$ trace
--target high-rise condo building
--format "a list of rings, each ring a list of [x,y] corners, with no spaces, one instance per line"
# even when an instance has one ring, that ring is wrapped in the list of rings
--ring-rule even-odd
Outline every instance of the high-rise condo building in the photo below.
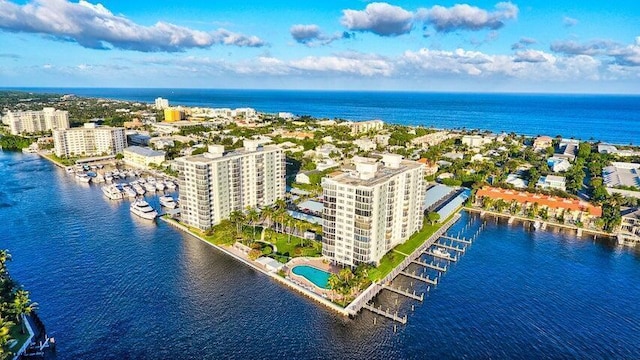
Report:
[[[424,168],[423,164],[413,161],[403,160],[402,156],[394,154],[384,154],[381,160],[370,158],[356,157],[352,159],[353,166],[334,173],[322,180],[324,204],[323,215],[323,255],[335,262],[347,266],[356,266],[361,263],[379,264],[380,259],[395,246],[407,240],[411,235],[420,230],[423,224],[423,204],[425,191]]]
[[[53,131],[54,147],[55,154],[60,157],[79,156],[113,155],[123,151],[127,144],[125,133],[125,129],[120,127],[114,127],[98,126],[94,123],[85,123],[84,127]]]
[[[9,125],[11,134],[16,135],[25,133],[28,134],[50,130],[65,129],[69,128],[69,117],[67,111],[57,110],[53,108],[47,107],[40,111],[24,111],[16,112],[8,111],[6,115],[3,118],[3,123]]]
[[[225,153],[222,145],[210,145],[207,153],[200,155],[184,157],[175,160],[179,174],[181,219],[185,224],[205,230],[228,218],[233,211],[243,211],[247,208],[262,207],[272,205],[279,199],[283,199],[285,194],[285,155],[278,146],[262,146],[256,141],[244,140],[244,148]]]

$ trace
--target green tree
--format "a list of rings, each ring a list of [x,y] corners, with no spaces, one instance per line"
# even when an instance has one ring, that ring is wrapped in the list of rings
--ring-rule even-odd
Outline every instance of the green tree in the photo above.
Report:
[[[436,212],[429,212],[427,215],[427,219],[428,219],[431,225],[433,225],[438,221],[439,221],[441,217],[439,216],[441,215]]]

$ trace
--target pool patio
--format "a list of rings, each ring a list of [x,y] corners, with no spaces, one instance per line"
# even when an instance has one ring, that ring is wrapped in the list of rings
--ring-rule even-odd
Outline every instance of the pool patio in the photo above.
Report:
[[[284,269],[287,279],[295,284],[315,293],[327,299],[331,299],[333,291],[328,289],[322,289],[303,276],[292,273],[293,268],[299,265],[311,266],[324,271],[334,274],[338,272],[341,268],[331,265],[328,261],[327,263],[323,262],[324,258],[320,257],[320,258],[299,257],[291,260],[286,264]]]

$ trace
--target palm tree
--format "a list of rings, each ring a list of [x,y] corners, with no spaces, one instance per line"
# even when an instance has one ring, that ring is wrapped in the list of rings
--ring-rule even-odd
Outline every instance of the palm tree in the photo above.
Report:
[[[260,214],[256,210],[252,208],[247,211],[246,216],[247,221],[252,225],[253,229],[253,240],[255,240],[255,233],[256,223],[259,219],[260,218]]]
[[[267,228],[270,228],[271,226],[271,222],[274,216],[274,209],[270,207],[265,207],[260,214],[263,221],[266,220],[267,220]]]
[[[242,224],[244,221],[244,214],[240,211],[236,210],[231,213],[229,218],[231,222],[235,225],[236,230],[235,237],[238,238],[241,233],[241,228]]]
[[[9,250],[0,250],[0,277],[4,277],[6,273],[7,269],[6,268],[6,262],[11,260],[11,254],[7,251]]]
[[[24,334],[26,330],[24,322],[22,316],[25,315],[29,315],[37,308],[38,304],[34,302],[31,302],[28,291],[21,289],[16,292],[14,300],[11,306],[12,310],[16,317],[17,323],[21,323],[21,333]]]
[[[14,323],[10,321],[5,321],[0,315],[0,358],[4,359],[10,357],[8,356],[13,354],[6,348],[7,343],[12,339],[10,334],[10,330]]]

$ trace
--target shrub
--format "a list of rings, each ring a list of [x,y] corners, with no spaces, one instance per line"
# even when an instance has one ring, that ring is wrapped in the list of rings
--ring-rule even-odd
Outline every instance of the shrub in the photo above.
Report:
[[[255,260],[262,255],[262,252],[260,250],[256,249],[252,249],[249,253],[248,256],[250,260]]]

